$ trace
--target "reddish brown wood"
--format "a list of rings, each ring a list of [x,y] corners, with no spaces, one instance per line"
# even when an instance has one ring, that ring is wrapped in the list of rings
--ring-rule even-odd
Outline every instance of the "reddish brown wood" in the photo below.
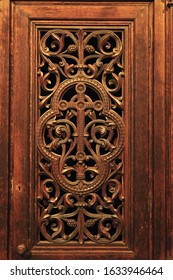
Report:
[[[29,119],[31,123],[32,128],[35,121],[33,112],[30,116],[30,109],[35,107],[35,79],[34,72],[37,66],[32,62],[37,60],[35,56],[35,48],[30,53],[31,65],[31,76],[33,80],[29,95],[29,90],[27,80],[29,64],[28,50],[23,47],[29,45],[28,36],[28,26],[32,31],[32,35],[30,43],[31,50],[35,41],[36,29],[41,25],[48,25],[47,21],[42,18],[49,18],[51,26],[58,25],[64,23],[70,25],[73,19],[73,24],[77,25],[79,18],[83,25],[116,25],[124,28],[126,36],[126,53],[125,62],[127,74],[125,86],[129,96],[124,95],[126,108],[125,114],[126,136],[125,181],[127,185],[125,193],[127,204],[125,215],[125,233],[124,242],[117,243],[113,246],[108,245],[98,248],[99,258],[104,258],[105,254],[109,258],[149,258],[149,230],[150,208],[148,211],[148,195],[150,191],[150,159],[147,154],[150,154],[149,145],[151,133],[151,125],[149,122],[150,94],[149,89],[149,82],[150,68],[148,67],[149,61],[149,31],[148,22],[149,22],[148,3],[136,5],[132,4],[118,5],[112,3],[108,6],[104,4],[95,5],[92,10],[88,9],[88,5],[81,4],[77,5],[66,4],[66,10],[63,5],[51,5],[35,3],[31,5],[16,2],[14,5],[13,15],[14,19],[13,46],[14,67],[12,80],[14,96],[13,101],[13,115],[12,117],[15,121],[13,128],[14,147],[13,168],[15,192],[14,193],[14,207],[13,211],[18,218],[18,223],[16,228],[13,224],[13,258],[19,258],[15,248],[21,248],[23,244],[31,250],[33,258],[37,257],[44,258],[63,258],[59,246],[54,246],[51,251],[48,243],[37,243],[37,216],[34,216],[35,211],[33,201],[30,205],[30,210],[28,214],[28,205],[29,186],[31,196],[35,201],[34,187],[37,183],[37,177],[34,178],[33,166],[35,152],[34,147],[35,131],[32,129],[29,137]],[[25,55],[22,65],[19,64],[20,58],[19,46],[17,45],[23,40],[22,51]],[[95,258],[98,253],[95,249],[91,257],[89,254],[90,248],[85,246],[85,258]],[[76,258],[82,256],[80,247],[76,247]],[[25,219],[23,231],[19,225]],[[142,246],[141,239],[145,240],[145,251]],[[25,125],[22,131],[20,128],[24,120]],[[23,76],[22,82],[19,84],[19,76]],[[31,22],[30,26],[26,25],[29,18]],[[22,120],[20,110],[24,110]],[[145,109],[141,111],[141,102]],[[69,244],[68,250],[74,250]],[[28,242],[28,233],[30,237],[30,245]],[[30,155],[27,146],[28,148],[30,140]],[[68,254],[69,259],[75,256]],[[23,34],[23,29],[26,29],[25,36]],[[36,18],[43,21],[37,22]],[[20,149],[20,154],[17,158],[17,156]],[[137,69],[142,69],[142,71],[137,71]],[[32,107],[28,106],[32,103]]]
[[[137,43],[135,46],[135,52],[134,56],[135,60],[135,64],[134,67],[138,73],[135,78],[135,84],[134,103],[133,107],[134,113],[134,138],[133,142],[134,148],[134,184],[134,207],[133,205],[135,213],[134,218],[134,239],[136,250],[135,249],[137,258],[149,259],[150,258],[148,250],[144,250],[141,255],[143,248],[149,248],[149,223],[150,225],[148,202],[150,192],[151,184],[150,170],[151,166],[150,157],[151,151],[149,146],[151,134],[151,119],[149,119],[150,97],[149,87],[150,79],[152,79],[152,74],[149,68],[149,55],[148,38],[149,34],[148,30],[149,26],[148,27],[149,17],[148,10],[147,8],[138,16],[136,26],[138,35],[136,39]],[[141,110],[141,105],[145,109]],[[140,66],[140,71],[137,70]],[[143,28],[140,28],[142,24]],[[141,239],[143,241],[141,244]]]
[[[1,153],[0,160],[0,201],[1,199],[0,208],[0,259],[8,259],[8,232],[9,234],[8,225],[8,193],[9,173],[8,169],[9,143],[9,123],[8,119],[9,111],[9,23],[10,25],[9,16],[9,0],[0,0],[0,35],[1,39],[0,50],[2,56],[0,60],[1,77],[0,78],[0,139],[0,155]]]
[[[8,69],[9,61],[8,36],[11,32],[11,46],[10,69],[11,73],[10,110],[8,105],[9,81],[9,70],[2,71],[0,80],[2,93],[0,109],[1,131],[3,136],[0,140],[0,147],[4,156],[0,160],[0,193],[1,197],[0,214],[0,224],[4,226],[0,231],[0,259],[23,259],[27,258],[38,259],[163,259],[173,257],[173,226],[172,217],[173,209],[172,202],[173,198],[172,179],[172,127],[173,51],[173,38],[172,34],[173,26],[173,11],[172,2],[167,6],[168,1],[133,1],[127,2],[121,1],[101,2],[90,3],[86,1],[82,2],[76,2],[38,1],[11,1],[12,15],[11,30],[9,26],[9,1],[3,1],[0,15],[2,44],[0,66],[4,69]],[[38,181],[38,162],[36,150],[36,129],[38,101],[36,94],[38,90],[36,73],[37,65],[37,45],[39,29],[48,26],[52,29],[60,25],[73,26],[94,26],[98,27],[115,26],[124,31],[125,57],[124,63],[125,73],[123,87],[125,94],[124,99],[125,109],[124,113],[125,133],[124,168],[123,178],[125,202],[124,218],[125,226],[123,240],[111,245],[65,245],[55,245],[46,241],[39,241],[38,219],[39,215],[36,202]],[[8,217],[8,180],[11,172],[10,203],[10,214]],[[10,150],[10,169],[8,167],[9,152]],[[11,141],[9,145],[9,129]],[[166,61],[164,54],[166,50]],[[8,122],[10,116],[10,127]]]
[[[29,228],[29,204],[30,182],[29,172],[30,168],[30,164],[29,159],[30,155],[29,132],[29,113],[28,115],[29,103],[29,48],[21,42],[27,42],[28,38],[28,18],[17,9],[15,5],[12,5],[12,14],[16,13],[14,18],[12,15],[12,60],[13,58],[11,81],[11,115],[10,119],[11,127],[11,143],[12,147],[11,152],[11,158],[12,186],[12,194],[10,224],[14,231],[10,231],[10,240],[14,245],[13,249],[10,253],[10,258],[14,258],[16,259],[20,256],[17,254],[17,246],[24,243],[27,247],[29,238],[28,234]],[[23,26],[23,30],[17,27],[19,26]],[[18,217],[17,220],[12,217]]]
[[[167,113],[166,118],[167,116],[167,127],[166,125],[167,131],[167,140],[167,154],[166,152],[167,158],[167,172],[166,190],[167,212],[167,252],[166,257],[169,259],[173,259],[173,218],[172,220],[173,206],[172,202],[173,200],[173,165],[171,164],[173,161],[173,120],[172,118],[173,114],[173,70],[172,72],[173,66],[173,2],[169,1],[170,3],[169,8],[166,9],[166,44],[167,48],[166,57],[166,84],[167,104],[166,102],[167,107],[166,109]]]
[[[165,3],[162,1],[154,1],[154,11],[155,15],[154,20],[154,81],[154,112],[153,119],[154,117],[153,132],[154,137],[153,140],[153,160],[154,176],[153,180],[154,184],[154,194],[153,199],[154,217],[153,221],[154,225],[153,246],[155,259],[163,259],[165,256],[165,248],[166,244],[165,239],[165,198],[165,191],[166,159],[165,142],[166,132],[165,127],[166,123],[165,90],[165,58],[163,54],[165,45]],[[158,67],[158,61],[161,63],[162,67]],[[161,41],[160,38],[164,38]]]
[[[170,255],[169,253],[168,257],[170,256],[173,260],[173,221],[172,217],[173,211],[173,202],[172,204],[173,198],[173,155],[173,117],[172,119],[173,113],[173,70],[172,72],[173,66],[173,5],[170,7],[172,8],[170,14],[170,28],[170,32],[171,36],[170,41],[170,51],[171,49],[170,58],[170,93],[172,98],[171,105],[171,111],[169,111],[171,115],[171,157],[168,164],[169,164],[169,169],[171,166],[171,183],[169,180],[170,188],[168,192],[169,198],[169,206],[170,206],[168,215],[169,217],[168,232],[170,240],[170,248],[168,242],[168,248],[170,251]],[[168,119],[169,121],[170,116],[169,114]],[[169,28],[168,31],[169,33]]]
[[[168,165],[169,163],[169,169],[171,166],[171,182],[169,181],[170,187],[168,192],[169,200],[169,206],[170,206],[168,215],[169,219],[168,228],[168,232],[170,240],[170,248],[168,242],[168,249],[170,250],[170,254],[168,254],[168,258],[170,256],[173,260],[173,221],[172,217],[173,211],[173,202],[172,204],[173,198],[173,155],[173,117],[172,119],[173,113],[173,70],[172,72],[173,66],[173,5],[170,7],[172,8],[170,12],[170,25],[168,28],[168,33],[170,28],[171,39],[170,37],[170,41],[170,65],[170,86],[171,102],[171,111],[169,111],[170,115],[168,117],[168,121],[171,114],[171,155]]]

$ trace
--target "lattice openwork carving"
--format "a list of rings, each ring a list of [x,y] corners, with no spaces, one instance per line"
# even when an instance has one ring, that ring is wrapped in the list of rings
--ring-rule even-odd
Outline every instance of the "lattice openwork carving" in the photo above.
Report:
[[[39,209],[39,224],[41,235],[41,239],[60,244],[75,242],[81,244],[89,242],[104,244],[122,239],[123,223],[123,216],[122,212],[123,200],[123,159],[124,137],[123,108],[123,95],[122,78],[124,74],[123,69],[123,35],[121,31],[111,29],[87,28],[65,28],[41,30],[38,45],[38,66],[39,116],[37,132],[37,138],[39,165],[39,193],[38,197]]]

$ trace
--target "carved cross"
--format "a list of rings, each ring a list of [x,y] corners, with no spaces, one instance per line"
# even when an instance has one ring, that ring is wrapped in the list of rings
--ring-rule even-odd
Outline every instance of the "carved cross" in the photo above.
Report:
[[[76,102],[72,101],[68,102],[65,100],[61,100],[58,105],[59,109],[62,111],[69,109],[76,109],[77,111],[77,127],[78,135],[75,135],[78,137],[77,142],[77,149],[76,158],[78,162],[78,180],[84,180],[85,176],[84,172],[86,168],[84,163],[82,162],[84,161],[86,157],[84,144],[84,140],[85,134],[84,136],[85,120],[85,109],[93,109],[96,111],[101,111],[103,108],[103,102],[99,100],[98,100],[94,102],[86,102],[85,99],[86,86],[84,83],[80,82],[75,86],[75,88],[77,95],[77,100]]]

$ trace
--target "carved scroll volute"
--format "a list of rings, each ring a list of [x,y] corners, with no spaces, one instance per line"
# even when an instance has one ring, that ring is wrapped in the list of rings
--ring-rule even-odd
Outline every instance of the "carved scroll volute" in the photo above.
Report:
[[[57,29],[41,32],[39,55],[40,64],[39,65],[40,105],[39,109],[40,115],[37,132],[37,140],[39,152],[40,184],[40,190],[38,201],[41,211],[39,222],[42,240],[46,240],[58,244],[73,242],[81,244],[89,242],[104,244],[113,242],[122,238],[123,224],[122,212],[123,202],[122,174],[123,166],[122,155],[124,147],[123,99],[122,80],[124,75],[122,63],[123,48],[121,31],[118,33],[112,30],[90,30],[86,28],[78,30]]]

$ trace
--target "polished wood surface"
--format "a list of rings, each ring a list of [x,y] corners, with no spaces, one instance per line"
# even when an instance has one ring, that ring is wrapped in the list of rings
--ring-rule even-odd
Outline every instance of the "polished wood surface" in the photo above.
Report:
[[[173,161],[173,117],[172,119],[173,113],[173,70],[172,72],[173,66],[173,1],[169,1],[170,3],[169,7],[166,11],[166,43],[167,47],[166,54],[166,83],[167,107],[166,122],[167,142],[167,146],[166,150],[167,154],[167,161],[166,186],[167,186],[166,190],[167,212],[166,226],[167,230],[166,242],[167,244],[167,259],[173,259],[173,221],[172,217],[173,209],[173,167],[172,163]]]
[[[9,18],[9,9],[10,11],[9,0],[5,1],[0,1],[0,32],[1,40],[0,49],[2,56],[0,60],[0,68],[1,72],[0,83],[0,140],[0,155],[1,153],[0,160],[0,197],[1,201],[0,206],[0,259],[8,259],[8,236],[9,232],[8,223],[8,198],[9,190],[8,192],[9,180],[9,171],[8,167],[9,161],[9,69],[9,28],[10,23]]]
[[[11,27],[9,27],[9,1],[1,1],[3,9],[2,34],[2,46],[8,44],[8,37],[3,30],[11,30],[10,41],[10,71],[2,72],[1,117],[1,131],[3,136],[0,146],[5,159],[1,159],[1,195],[2,199],[0,221],[4,225],[0,232],[1,236],[1,243],[0,250],[2,259],[105,259],[164,259],[173,257],[172,221],[171,217],[172,213],[171,163],[172,139],[171,129],[172,125],[171,118],[172,68],[171,64],[173,59],[172,53],[173,37],[168,30],[172,30],[172,5],[166,1],[126,1],[94,2],[91,10],[89,2],[66,2],[62,3],[57,1],[11,1]],[[86,243],[81,240],[80,244],[56,244],[50,240],[40,239],[39,218],[40,213],[37,203],[38,191],[37,187],[39,179],[36,134],[36,125],[38,116],[38,101],[37,92],[38,88],[37,71],[39,30],[59,28],[61,26],[66,26],[71,29],[77,26],[102,28],[108,30],[114,28],[123,32],[124,48],[124,80],[123,84],[124,100],[124,109],[123,118],[125,130],[125,139],[123,151],[123,195],[125,199],[123,209],[124,228],[121,241],[116,240],[109,244],[100,244]],[[4,55],[1,61],[2,69],[8,68],[9,51],[8,47],[2,49]],[[168,46],[166,54],[166,60],[164,55],[166,42]],[[82,113],[79,117],[85,117]],[[8,106],[10,100],[10,111]]]

